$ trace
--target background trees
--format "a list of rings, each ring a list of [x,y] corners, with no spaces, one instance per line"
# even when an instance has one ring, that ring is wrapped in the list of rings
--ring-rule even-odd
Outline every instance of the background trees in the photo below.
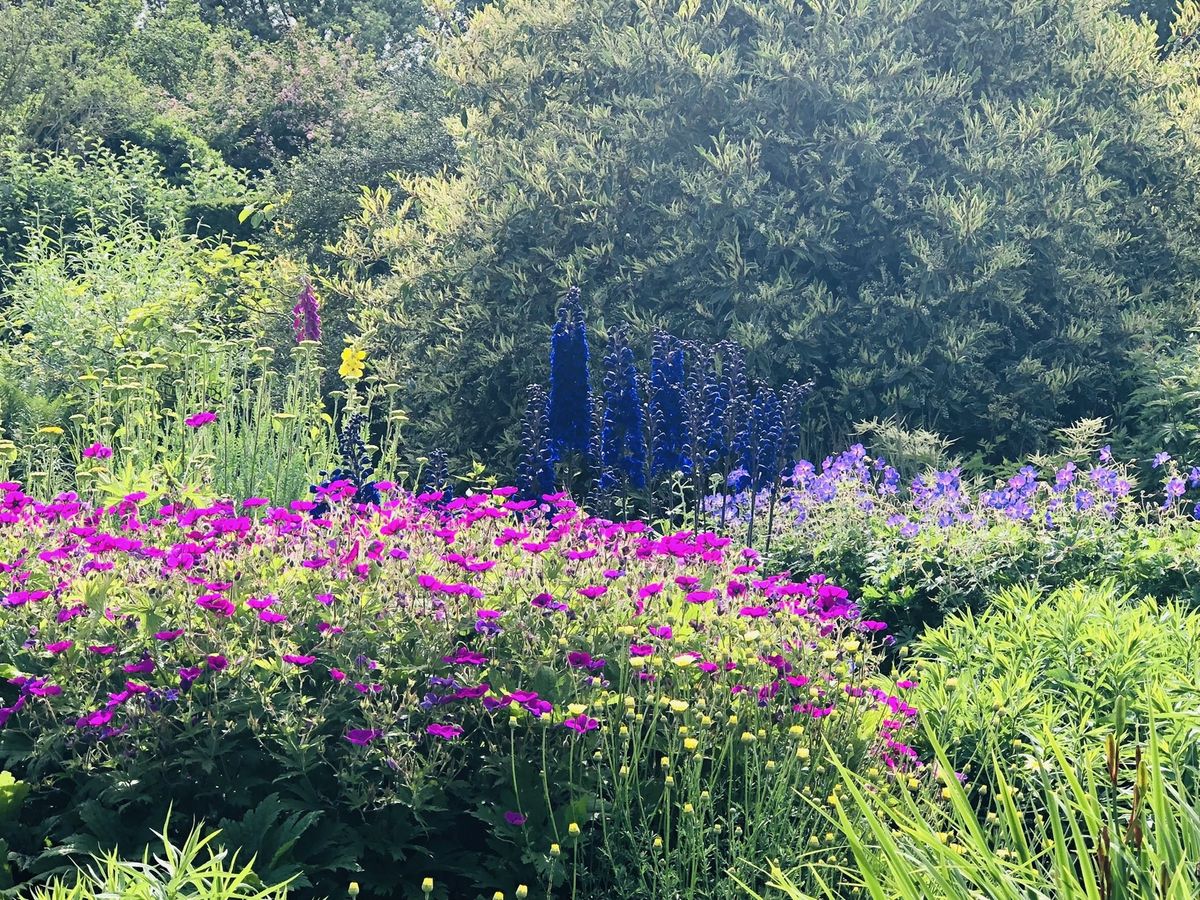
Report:
[[[440,62],[462,106],[456,172],[405,180],[411,199],[371,221],[344,249],[392,273],[361,297],[367,319],[438,443],[474,448],[496,440],[496,410],[511,409],[539,366],[555,299],[568,283],[582,282],[590,316],[600,322],[631,321],[643,335],[658,325],[686,337],[738,339],[761,375],[814,377],[820,432],[840,435],[852,421],[892,414],[1008,455],[1036,448],[1054,425],[1085,415],[1125,416],[1122,399],[1131,388],[1131,353],[1178,344],[1191,320],[1196,272],[1194,82],[1162,62],[1154,30],[1117,14],[1116,4],[1083,0],[1013,5],[994,0],[883,0],[842,3],[591,0],[571,5],[513,0],[483,9],[440,43]]]

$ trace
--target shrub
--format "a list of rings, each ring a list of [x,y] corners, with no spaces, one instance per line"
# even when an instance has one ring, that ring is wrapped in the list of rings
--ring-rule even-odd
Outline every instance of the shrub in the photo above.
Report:
[[[822,802],[838,789],[827,755],[832,750],[886,794],[901,775],[924,782],[924,770],[906,741],[915,709],[874,686],[881,624],[862,620],[844,591],[818,578],[801,581],[759,575],[756,555],[710,533],[655,534],[641,526],[586,518],[561,494],[536,504],[499,488],[450,500],[433,493],[414,498],[381,481],[382,508],[354,507],[355,485],[335,480],[311,500],[277,508],[256,500],[156,507],[135,495],[101,509],[67,495],[43,504],[6,485],[0,506],[0,558],[20,560],[5,577],[0,657],[5,667],[0,759],[34,788],[12,836],[15,857],[27,878],[59,870],[70,855],[118,844],[127,855],[171,802],[177,814],[218,824],[228,845],[257,856],[260,877],[333,893],[355,871],[372,897],[409,895],[425,875],[453,894],[569,884],[576,896],[738,897],[726,871],[767,855],[798,863],[808,852],[825,853]]]
[[[463,452],[492,446],[518,415],[511,393],[498,395],[497,386],[538,381],[546,330],[557,294],[573,283],[583,286],[597,324],[634,323],[644,344],[654,328],[710,343],[728,336],[745,346],[752,371],[777,384],[791,377],[818,380],[812,428],[825,443],[842,439],[851,421],[889,414],[1011,457],[1039,448],[1057,424],[1116,410],[1129,389],[1127,358],[1139,348],[1166,347],[1183,340],[1196,280],[1194,153],[1188,133],[1195,103],[1194,72],[1161,62],[1152,29],[1115,15],[1106,0],[1040,0],[1017,11],[1001,0],[797,4],[784,0],[740,7],[698,0],[680,5],[607,0],[550,7],[536,0],[512,0],[477,11],[465,33],[447,25],[439,62],[464,98],[457,173],[402,181],[411,198],[366,220],[346,242],[346,252],[389,273],[361,297],[364,318],[378,324],[398,376],[412,380],[414,417],[436,445]]]
[[[984,768],[994,759],[1009,761],[1008,782],[1035,790],[1036,770],[1023,772],[1015,761],[1038,757],[1040,736],[1050,730],[1083,777],[1088,763],[1100,768],[1097,752],[1114,728],[1125,743],[1147,744],[1150,719],[1157,715],[1159,735],[1194,764],[1200,761],[1190,749],[1192,718],[1173,714],[1197,708],[1200,692],[1192,676],[1200,643],[1200,617],[1175,604],[1149,599],[1133,601],[1109,584],[1093,587],[1076,585],[1048,592],[1032,588],[1010,588],[993,595],[987,612],[977,616],[967,612],[954,615],[939,628],[926,631],[912,647],[916,662],[909,675],[919,683],[913,692],[928,728],[936,735],[955,769]]]

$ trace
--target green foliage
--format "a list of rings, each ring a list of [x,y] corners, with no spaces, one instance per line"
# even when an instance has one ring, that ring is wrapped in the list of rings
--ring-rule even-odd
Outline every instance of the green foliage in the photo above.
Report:
[[[964,613],[952,616],[939,628],[926,631],[912,648],[917,661],[911,675],[919,682],[911,696],[957,772],[986,765],[992,758],[1009,760],[1008,782],[1027,789],[1036,767],[1022,772],[1018,761],[1035,759],[1041,737],[1048,729],[1080,770],[1097,763],[1096,752],[1118,721],[1122,740],[1145,744],[1151,717],[1157,717],[1160,736],[1180,748],[1192,745],[1193,710],[1200,709],[1200,690],[1191,674],[1200,662],[1200,617],[1176,604],[1151,600],[1132,601],[1109,583],[1095,587],[1075,585],[1048,592],[1034,588],[1011,588],[994,595],[985,614]]]
[[[1133,747],[1114,742],[1108,746],[1112,769],[1101,778],[1078,772],[1070,748],[1048,730],[1041,736],[1045,749],[1032,792],[1027,796],[1004,780],[1012,765],[997,757],[989,767],[1000,790],[982,801],[950,777],[941,804],[918,796],[901,797],[902,802],[882,803],[843,769],[848,779],[847,800],[838,806],[836,821],[853,851],[844,868],[860,885],[856,895],[881,900],[966,900],[984,896],[1001,900],[1053,897],[1057,900],[1186,900],[1200,892],[1200,819],[1196,806],[1196,765],[1160,739],[1151,728],[1146,745]],[[772,865],[770,884],[791,900],[812,898],[782,868]],[[826,886],[820,896],[832,898],[845,895]]]
[[[379,322],[397,372],[412,380],[414,404],[437,441],[460,450],[494,444],[497,420],[512,422],[513,386],[540,375],[554,300],[569,283],[583,284],[593,321],[632,320],[643,333],[659,325],[686,338],[737,338],[760,374],[817,377],[813,429],[838,441],[851,421],[889,415],[1012,455],[1037,447],[1056,424],[1115,409],[1127,388],[1124,365],[1133,349],[1179,340],[1196,284],[1195,151],[1187,135],[1197,96],[1191,76],[1161,62],[1152,31],[1112,14],[1101,0],[1044,0],[1019,7],[999,0],[882,0],[866,3],[639,3],[605,0],[551,7],[537,0],[513,0],[478,11],[465,34],[448,29],[440,60],[462,102],[458,174],[403,181],[413,200],[369,220],[342,243],[347,257],[392,273],[363,294],[364,317]]]
[[[237,864],[237,853],[230,853],[220,847],[225,839],[220,831],[205,831],[197,825],[178,846],[168,837],[170,818],[160,834],[161,848],[152,858],[148,847],[140,861],[123,861],[115,850],[96,857],[90,867],[79,872],[76,878],[65,877],[56,879],[46,886],[34,888],[30,900],[107,900],[118,897],[122,900],[263,900],[284,900],[288,895],[287,882],[264,886],[264,880],[254,871],[255,859],[240,868]]]

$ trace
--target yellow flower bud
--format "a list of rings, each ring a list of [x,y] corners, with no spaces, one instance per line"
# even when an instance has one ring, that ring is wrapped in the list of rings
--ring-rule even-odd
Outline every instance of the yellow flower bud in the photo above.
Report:
[[[422,882],[421,887],[422,892],[427,895],[431,894],[434,888],[434,881],[432,877],[425,877]]]
[[[519,884],[515,892],[516,900],[525,900],[529,894],[529,889],[527,885],[523,884]]]
[[[654,849],[661,849],[663,845],[663,841],[661,837],[657,836],[653,840],[653,845]]]
[[[673,712],[678,713],[684,712],[688,709],[690,704],[686,701],[676,699],[670,701],[670,707]]]
[[[556,858],[561,855],[561,849],[559,843],[552,843],[550,846],[550,856]]]
[[[757,739],[754,733],[748,731],[744,731],[741,735],[740,739],[743,744],[748,744],[753,742]]]
[[[580,834],[580,826],[576,823],[573,822],[568,825],[568,834],[573,837],[578,837]]]
[[[347,892],[348,896],[353,898],[358,896],[360,892],[360,887],[357,881],[353,881],[349,883]]]
[[[495,891],[493,895],[492,900],[505,900],[503,891]]]
[[[810,751],[808,747],[802,746],[797,749],[796,753],[796,757],[801,760],[808,760],[810,757]]]
[[[690,814],[694,813],[694,807],[692,803],[688,802],[683,805],[682,810],[684,814]]]

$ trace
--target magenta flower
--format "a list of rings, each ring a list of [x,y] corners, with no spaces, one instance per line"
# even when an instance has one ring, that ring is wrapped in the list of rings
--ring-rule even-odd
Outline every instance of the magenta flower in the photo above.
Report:
[[[155,662],[147,656],[137,663],[127,664],[122,667],[124,672],[128,674],[149,674],[155,672]]]
[[[113,449],[99,442],[96,442],[85,448],[82,452],[83,458],[106,459],[112,457],[113,453]]]
[[[440,739],[447,740],[454,740],[463,734],[463,729],[459,726],[447,724],[434,723],[427,726],[426,731],[429,734]]]
[[[197,429],[216,420],[217,414],[211,411],[204,411],[193,414],[185,419],[185,425],[190,428]]]
[[[184,634],[184,629],[176,629],[178,630],[161,631],[154,633],[154,638],[157,640],[166,642],[173,641]]]
[[[527,817],[519,812],[515,811],[508,811],[504,813],[505,821],[509,824],[518,827],[522,826],[527,822]]]
[[[573,668],[577,668],[586,669],[590,671],[597,671],[603,669],[605,665],[605,660],[601,658],[594,658],[588,653],[580,651],[573,651],[568,653],[567,658],[568,665]]]
[[[648,632],[653,636],[665,640],[670,640],[673,636],[673,629],[669,626],[648,626]]]
[[[646,657],[654,654],[654,647],[651,645],[642,645],[634,644],[630,646],[630,655],[633,657]]]
[[[64,640],[55,643],[47,644],[44,648],[51,654],[57,655],[69,649],[74,646],[74,642],[70,640]]]
[[[246,600],[246,606],[255,610],[263,610],[268,608],[275,603],[278,598],[273,595],[267,595],[261,598],[251,597]]]
[[[484,665],[488,662],[488,658],[482,654],[463,648],[458,648],[454,655],[446,656],[442,657],[442,661],[454,665],[468,665],[479,666]]]
[[[113,710],[109,707],[92,712],[76,721],[76,728],[93,727],[101,727],[109,723],[113,716]]]
[[[330,675],[331,679],[337,682],[343,681],[346,677],[345,672],[336,668],[330,668]]]
[[[602,585],[593,585],[578,589],[580,594],[589,599],[596,599],[607,592],[607,587]]]
[[[599,728],[599,724],[597,720],[589,717],[585,714],[581,714],[560,723],[565,727],[575,731],[579,734],[583,734]]]
[[[258,613],[258,618],[265,623],[274,624],[282,623],[287,620],[287,615],[270,611],[271,610],[264,610]]]
[[[377,730],[363,729],[350,729],[344,736],[347,741],[356,746],[364,746],[381,737],[383,733]]]
[[[284,654],[282,657],[283,661],[298,666],[307,666],[312,664],[316,660],[315,656],[292,654]]]
[[[228,666],[228,660],[224,655],[218,654],[214,654],[206,657],[206,667],[212,671],[224,671]]]
[[[103,656],[107,656],[112,654],[116,651],[116,647],[111,645],[92,645],[87,648],[91,652]]]

